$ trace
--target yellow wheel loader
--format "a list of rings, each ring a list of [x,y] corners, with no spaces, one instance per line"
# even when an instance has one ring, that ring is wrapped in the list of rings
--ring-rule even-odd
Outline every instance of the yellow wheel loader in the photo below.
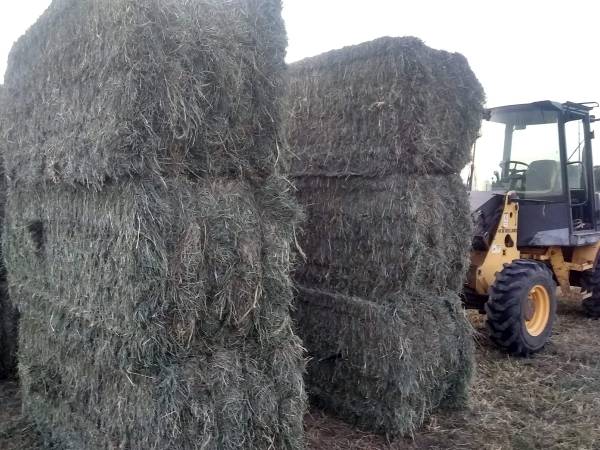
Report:
[[[595,192],[592,147],[593,132],[590,125],[596,119],[589,113],[598,104],[542,101],[529,104],[505,106],[487,110],[482,137],[478,141],[468,182],[474,227],[470,267],[464,291],[465,305],[484,311],[491,339],[511,354],[526,356],[541,350],[550,338],[557,307],[557,295],[581,303],[589,315],[600,318],[600,265],[598,259],[600,244],[600,195]]]

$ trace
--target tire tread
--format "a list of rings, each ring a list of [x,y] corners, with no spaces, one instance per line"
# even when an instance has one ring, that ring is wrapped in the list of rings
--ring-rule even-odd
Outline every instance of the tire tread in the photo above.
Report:
[[[489,300],[485,303],[485,309],[487,316],[486,324],[492,341],[513,355],[527,356],[540,350],[542,348],[532,348],[522,339],[521,299],[518,294],[529,281],[530,277],[538,275],[545,277],[550,283],[554,284],[552,274],[546,266],[535,261],[518,259],[509,264],[505,264],[501,272],[496,275],[496,279],[490,290]],[[600,294],[600,272],[598,278],[598,285]],[[551,301],[555,301],[552,293]],[[553,316],[548,322],[553,322]]]

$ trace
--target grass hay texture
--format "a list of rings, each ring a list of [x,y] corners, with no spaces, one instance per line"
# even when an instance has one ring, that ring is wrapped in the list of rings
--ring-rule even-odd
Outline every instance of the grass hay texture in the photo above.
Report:
[[[392,173],[459,173],[469,160],[471,147],[477,136],[483,111],[483,90],[464,57],[459,54],[431,49],[416,38],[386,38],[329,52],[291,65],[288,100],[290,115],[288,135],[295,157],[292,161],[292,174],[331,175],[386,175]]]
[[[453,293],[436,294],[427,292],[417,295],[395,295],[377,303],[362,299],[312,289],[300,288],[297,298],[296,326],[303,331],[304,341],[313,359],[308,366],[308,388],[319,406],[340,416],[355,426],[385,434],[390,438],[412,433],[432,411],[441,406],[450,407],[462,406],[467,397],[468,382],[473,370],[473,345],[468,322],[465,317],[458,296]]]
[[[4,156],[8,172],[5,248],[11,295],[21,312],[19,362],[24,410],[40,430],[47,444],[66,449],[303,449],[303,417],[305,410],[302,345],[293,332],[289,311],[293,291],[289,277],[290,243],[299,214],[287,181],[278,174],[279,110],[285,39],[279,0],[144,0],[79,1],[55,0],[36,25],[17,43],[10,56],[6,79],[7,99],[2,108],[2,122],[9,145]]]
[[[165,184],[133,183],[111,187],[98,192],[58,186],[35,192],[11,192],[7,221],[7,263],[11,270],[11,291],[21,310],[20,359],[25,409],[53,441],[63,443],[68,448],[269,448],[301,448],[304,406],[300,341],[293,335],[288,311],[292,291],[287,272],[288,254],[287,233],[255,198],[268,192],[252,193],[242,182],[211,180],[195,182],[165,180]],[[279,215],[294,213],[280,204]]]
[[[315,403],[355,425],[393,437],[412,433],[435,408],[464,405],[472,371],[471,330],[457,300],[468,265],[468,253],[471,241],[471,223],[468,199],[459,173],[467,162],[482,119],[484,93],[463,56],[431,49],[415,38],[385,38],[331,52],[293,64],[290,70],[288,141],[292,152],[291,171],[300,203],[306,208],[307,223],[297,239],[305,262],[294,272],[299,288],[295,321],[309,354],[307,385]]]
[[[470,262],[466,250],[470,246],[471,225],[466,192],[459,175],[404,176],[400,174],[380,178],[366,179],[362,177],[336,178],[314,177],[296,177],[297,198],[305,208],[308,220],[298,238],[306,257],[302,264],[296,269],[295,278],[304,285],[352,296],[366,297],[375,302],[389,294],[428,287],[432,292],[457,291],[462,288],[463,278]]]

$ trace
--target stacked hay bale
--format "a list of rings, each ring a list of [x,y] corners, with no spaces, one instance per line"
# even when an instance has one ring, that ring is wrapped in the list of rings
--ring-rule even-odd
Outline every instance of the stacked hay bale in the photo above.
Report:
[[[458,298],[468,263],[470,224],[467,196],[458,172],[466,165],[482,119],[483,91],[463,56],[431,49],[415,38],[386,38],[331,52],[293,64],[290,71],[288,140],[292,151],[291,170],[300,203],[305,207],[308,221],[298,242],[305,259],[294,275],[298,285],[296,324],[310,356],[307,383],[311,395],[319,405],[362,427],[395,436],[412,432],[435,407],[464,405],[472,369],[472,345],[469,328]]]
[[[152,448],[205,449],[302,449],[304,405],[302,347],[292,331],[289,309],[292,297],[289,275],[289,244],[299,211],[279,170],[280,115],[286,41],[279,0],[110,0],[56,0],[34,26],[13,47],[6,76],[7,98],[1,114],[10,144],[4,157],[9,181],[5,244],[10,290],[22,313],[19,359],[25,409],[49,441],[67,449],[147,449]]]
[[[6,282],[6,271],[4,263],[4,259],[0,250],[0,380],[7,379],[14,377],[16,373],[16,358],[17,342],[18,314],[16,309],[10,300]],[[4,216],[4,211],[6,199],[6,187],[3,166],[0,160],[0,221]],[[0,153],[4,153],[5,143],[0,127]],[[4,87],[0,84],[0,106],[2,103]],[[0,238],[2,235],[2,230],[0,227]]]

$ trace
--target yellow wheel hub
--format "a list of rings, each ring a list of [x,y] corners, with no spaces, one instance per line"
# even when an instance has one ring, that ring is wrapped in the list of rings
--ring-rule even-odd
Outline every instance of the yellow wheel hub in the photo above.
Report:
[[[545,287],[541,285],[536,285],[530,290],[525,307],[525,323],[528,333],[533,336],[539,336],[545,329],[550,318],[550,297]]]

